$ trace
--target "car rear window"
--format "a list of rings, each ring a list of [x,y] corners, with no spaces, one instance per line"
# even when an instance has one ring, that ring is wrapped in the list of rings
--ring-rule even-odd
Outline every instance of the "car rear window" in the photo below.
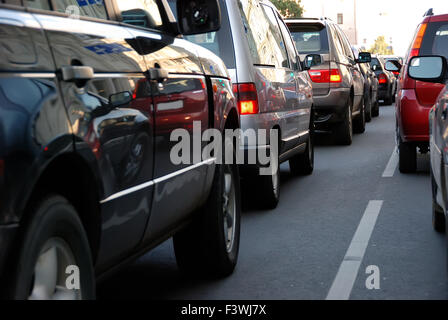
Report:
[[[448,22],[435,22],[429,24],[425,34],[424,38],[420,52],[420,55],[440,55],[448,58]]]
[[[225,1],[219,1],[221,8],[221,26],[220,31],[188,36],[184,36],[185,39],[201,46],[211,51],[221,58],[225,64],[227,68],[232,69],[236,68],[234,48],[229,19],[227,12]],[[176,0],[168,0],[170,7],[177,20],[177,13]]]
[[[328,36],[327,31],[325,27],[321,24],[317,25],[303,24],[288,24],[291,34],[296,45],[297,49],[300,54],[315,53],[329,53]]]
[[[372,66],[372,67],[376,65],[377,66],[377,70],[382,70],[382,66],[380,62],[377,58],[372,58],[371,61],[370,65]]]

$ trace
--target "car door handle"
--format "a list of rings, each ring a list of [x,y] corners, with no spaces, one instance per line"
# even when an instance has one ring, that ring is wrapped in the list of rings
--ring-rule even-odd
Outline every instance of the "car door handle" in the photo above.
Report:
[[[92,67],[86,66],[63,66],[65,67],[61,67],[60,71],[61,75],[63,81],[68,82],[73,82],[81,80],[90,80],[94,78],[94,71]]]
[[[150,80],[153,80],[158,82],[161,83],[167,80],[169,75],[169,72],[161,68],[152,68],[150,69],[149,70],[149,76]]]

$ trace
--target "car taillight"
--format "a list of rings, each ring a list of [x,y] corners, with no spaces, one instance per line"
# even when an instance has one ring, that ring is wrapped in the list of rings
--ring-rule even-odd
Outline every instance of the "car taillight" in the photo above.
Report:
[[[400,72],[395,71],[392,73],[396,76],[399,76],[400,74]]]
[[[422,23],[424,24],[421,24],[413,42],[409,56],[409,60],[413,57],[418,56],[420,52],[420,50],[423,40],[427,28],[427,24],[426,23]]]
[[[309,70],[308,72],[313,83],[338,83],[342,82],[342,78],[339,70],[337,69],[325,69],[323,70]]]
[[[387,82],[387,78],[386,74],[382,73],[381,73],[378,78],[379,82],[379,84],[386,84]]]
[[[233,84],[233,90],[238,100],[238,107],[241,115],[257,114],[259,111],[258,103],[258,99],[256,87],[254,83],[242,83],[238,84]]]

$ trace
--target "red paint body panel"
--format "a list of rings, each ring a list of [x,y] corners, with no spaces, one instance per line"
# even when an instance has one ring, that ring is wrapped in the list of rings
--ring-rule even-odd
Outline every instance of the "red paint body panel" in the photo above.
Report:
[[[401,137],[405,142],[414,141],[422,141],[424,142],[429,141],[429,112],[431,108],[423,106],[418,102],[415,90],[411,89],[406,90],[400,90],[398,94],[396,106],[397,116],[398,123],[401,129]]]

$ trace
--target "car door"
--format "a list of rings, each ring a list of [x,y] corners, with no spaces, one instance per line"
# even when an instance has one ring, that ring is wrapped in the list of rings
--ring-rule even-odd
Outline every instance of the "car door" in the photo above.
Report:
[[[285,23],[277,12],[277,18],[286,46],[291,68],[291,73],[293,73],[296,86],[295,92],[298,99],[297,113],[299,128],[299,141],[300,143],[304,137],[306,140],[306,135],[309,131],[311,114],[312,100],[312,89],[307,71],[301,69],[300,59],[290,33]]]
[[[103,2],[89,2],[81,6],[79,1],[65,0],[52,0],[53,11],[65,12],[67,6],[72,6],[81,16],[73,19],[52,12],[44,13],[35,11],[34,15],[46,33],[60,78],[59,84],[75,138],[76,148],[81,155],[93,159],[100,173],[103,192],[101,200],[102,223],[100,255],[98,261],[100,268],[107,267],[124,256],[130,254],[141,242],[149,216],[152,202],[153,174],[153,135],[154,123],[151,92],[144,89],[146,67],[142,56],[138,54],[130,32],[124,27],[108,21],[108,14]],[[125,92],[130,99],[113,105],[108,99],[120,94]],[[94,73],[89,75],[89,67]]]
[[[20,2],[16,1],[3,1],[8,5],[0,4],[0,158],[6,165],[9,174],[4,176],[5,188],[1,190],[4,208],[10,208],[10,213],[3,216],[8,220],[0,223],[13,223],[18,222],[26,204],[24,200],[29,197],[40,173],[37,168],[41,168],[49,161],[63,152],[70,152],[73,148],[73,141],[71,137],[71,128],[67,121],[67,115],[59,92],[55,70],[49,46],[44,33],[36,19],[30,13],[25,11]]]
[[[164,76],[151,82],[151,90],[153,95],[154,113],[154,196],[151,215],[144,239],[144,243],[149,243],[169,233],[181,223],[188,218],[192,211],[198,208],[206,199],[205,182],[209,168],[210,160],[202,160],[202,149],[205,144],[201,138],[204,131],[209,128],[212,120],[210,117],[206,81],[202,67],[196,51],[196,46],[189,42],[170,35],[163,31],[162,18],[155,0],[147,0],[130,3],[118,2],[119,12],[124,22],[133,23],[136,15],[148,16],[152,17],[153,22],[147,22],[147,31],[136,28],[132,30],[133,36],[138,39],[147,68],[151,72]],[[182,141],[187,143],[182,151],[181,158],[175,148]],[[178,133],[186,139],[182,140]]]
[[[442,193],[447,191],[448,175],[447,173],[448,165],[446,158],[448,147],[448,139],[446,138],[448,135],[448,91],[443,92],[435,106],[434,123],[434,132],[432,132],[430,144],[431,158],[431,165],[435,180],[438,186],[444,186]],[[440,204],[444,202],[445,206],[448,202],[448,195],[443,193],[444,199],[438,199]]]

